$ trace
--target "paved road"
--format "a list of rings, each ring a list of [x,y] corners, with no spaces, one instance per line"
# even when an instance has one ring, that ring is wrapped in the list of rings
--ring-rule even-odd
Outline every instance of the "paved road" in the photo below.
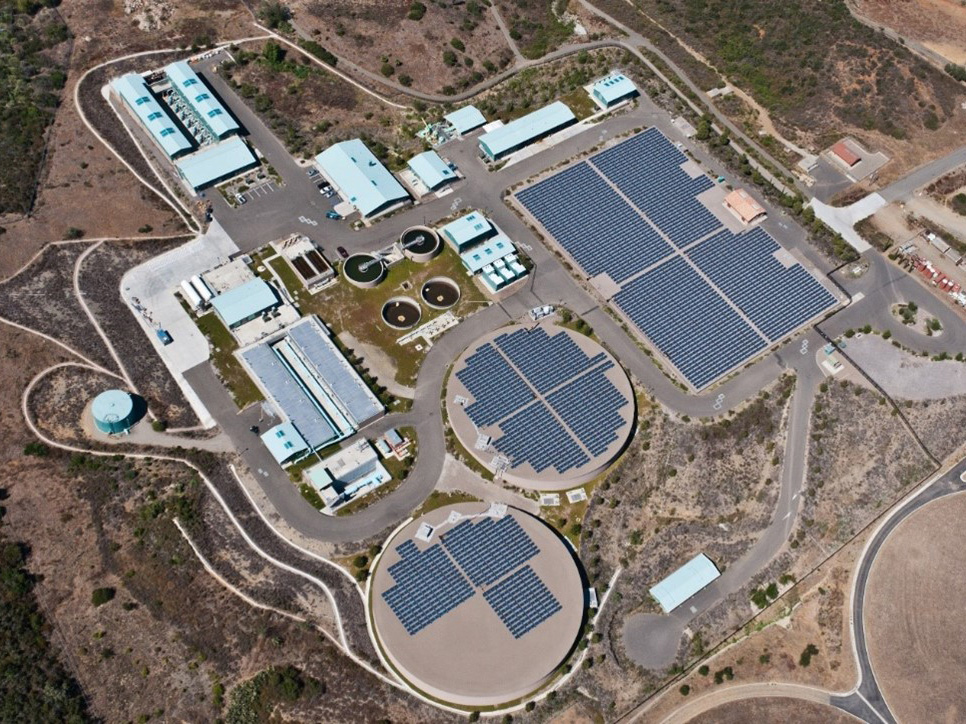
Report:
[[[895,721],[885,701],[877,682],[867,648],[864,612],[866,589],[869,577],[877,555],[882,546],[898,525],[927,503],[950,494],[966,491],[966,485],[959,479],[966,471],[966,461],[961,461],[951,470],[938,478],[894,512],[879,529],[868,544],[858,569],[853,587],[852,620],[854,643],[858,659],[860,677],[857,691],[847,696],[832,697],[832,704],[849,711],[866,706],[874,709],[878,719],[890,723]]]
[[[675,658],[685,629],[692,620],[744,586],[756,573],[772,561],[786,543],[795,524],[801,490],[805,481],[809,420],[816,390],[824,376],[816,363],[815,352],[823,343],[818,334],[811,332],[803,338],[809,346],[783,350],[786,365],[796,372],[798,377],[795,390],[791,399],[780,492],[770,525],[744,555],[726,569],[718,579],[668,615],[643,614],[630,617],[624,622],[623,641],[628,654],[637,664],[652,670],[664,670]]]
[[[940,158],[919,167],[903,177],[876,192],[890,202],[901,200],[911,195],[919,188],[966,163],[966,145]]]

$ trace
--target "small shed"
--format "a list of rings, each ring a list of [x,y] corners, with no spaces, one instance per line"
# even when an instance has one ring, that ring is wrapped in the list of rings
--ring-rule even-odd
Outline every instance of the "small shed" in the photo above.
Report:
[[[410,159],[406,164],[420,181],[429,189],[433,191],[457,178],[454,172],[435,151],[426,151]]]
[[[654,586],[649,591],[651,595],[658,602],[665,613],[669,613],[703,589],[721,575],[714,564],[705,554],[700,553]]]
[[[484,115],[474,106],[470,105],[463,107],[445,115],[444,120],[461,136],[474,130],[484,125],[486,122]]]

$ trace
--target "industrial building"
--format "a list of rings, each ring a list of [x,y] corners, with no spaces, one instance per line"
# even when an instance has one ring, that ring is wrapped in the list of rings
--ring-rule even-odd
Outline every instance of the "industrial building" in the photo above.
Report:
[[[603,109],[610,108],[639,94],[638,90],[634,83],[622,73],[615,72],[595,82],[591,87],[590,95],[597,105]]]
[[[427,187],[430,191],[434,191],[457,179],[456,174],[444,160],[434,151],[426,151],[415,156],[407,162],[409,168],[420,182]]]
[[[474,106],[468,105],[444,115],[444,120],[450,125],[457,135],[462,136],[482,126],[487,122],[483,114]]]
[[[492,224],[478,211],[473,211],[441,227],[440,232],[455,251],[462,252],[470,247],[494,234],[495,230]]]
[[[484,285],[493,293],[526,276],[527,270],[520,262],[512,242],[504,234],[499,234],[459,255],[468,272],[474,275],[479,274]]]
[[[326,458],[319,463],[306,470],[306,477],[330,510],[335,510],[377,488],[390,480],[391,476],[380,461],[375,450],[367,440],[362,439]]]
[[[849,168],[855,167],[861,160],[861,156],[854,151],[847,143],[845,139],[843,139],[833,145],[830,150],[835,158]]]
[[[384,412],[383,406],[339,350],[331,338],[328,330],[315,316],[304,318],[287,328],[279,335],[241,350],[236,353],[274,409],[281,422],[262,435],[262,439],[278,463],[284,465],[351,436],[361,426]]]
[[[400,206],[411,198],[398,181],[358,138],[334,144],[315,157],[315,161],[323,175],[336,189],[342,198],[353,206],[366,219]]]
[[[234,329],[248,322],[276,309],[281,305],[281,301],[275,289],[263,279],[256,277],[246,283],[222,293],[212,298],[210,303],[220,318],[229,329]]]
[[[165,108],[158,101],[142,76],[135,73],[130,73],[113,80],[111,86],[115,92],[148,132],[156,143],[170,159],[175,159],[191,151],[193,144]]]
[[[665,613],[669,613],[703,589],[721,575],[714,564],[705,554],[701,553],[694,557],[684,565],[662,580],[649,590],[650,594],[659,604]]]
[[[482,135],[479,139],[479,148],[489,161],[501,160],[509,154],[576,122],[576,118],[568,106],[559,100],[549,105],[539,109]]]
[[[723,203],[727,209],[741,221],[744,225],[748,225],[754,222],[762,219],[766,216],[766,212],[763,206],[756,201],[745,189],[735,189],[726,196]]]
[[[100,393],[92,402],[91,414],[97,429],[104,433],[114,435],[127,433],[136,421],[135,402],[131,394],[123,390],[111,389]]]
[[[179,173],[193,190],[197,191],[226,180],[257,166],[259,162],[244,140],[238,137],[234,137],[216,144],[206,146],[197,152],[180,160],[175,164]]]
[[[166,66],[163,71],[170,83],[174,95],[169,99],[169,103],[190,131],[196,135],[202,143],[222,140],[240,131],[239,125],[218,99],[186,61],[177,61]]]

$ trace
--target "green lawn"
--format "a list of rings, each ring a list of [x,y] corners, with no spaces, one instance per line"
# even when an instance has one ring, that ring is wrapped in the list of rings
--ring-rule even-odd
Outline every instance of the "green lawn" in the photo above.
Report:
[[[239,408],[244,408],[255,402],[265,399],[242,365],[233,354],[238,346],[233,336],[213,311],[196,318],[196,325],[209,341],[212,346],[211,360],[226,384]]]
[[[397,340],[406,333],[390,329],[381,319],[382,305],[392,297],[403,295],[419,301],[422,313],[421,325],[444,313],[422,304],[419,295],[421,284],[433,276],[446,276],[456,282],[461,288],[461,301],[450,310],[461,316],[470,314],[486,302],[486,298],[467,276],[457,254],[447,247],[432,262],[420,263],[404,260],[389,269],[385,279],[374,289],[361,289],[349,283],[340,275],[336,283],[313,295],[309,295],[292,272],[287,279],[276,266],[276,260],[269,262],[276,269],[287,286],[293,282],[298,293],[299,305],[303,314],[317,314],[338,334],[347,331],[363,343],[374,346],[385,352],[395,368],[395,379],[400,384],[413,385],[420,365],[428,350],[417,351],[413,342],[405,346],[398,345]],[[357,355],[365,356],[361,350],[355,350]],[[407,281],[411,286],[407,289],[403,286]]]
[[[280,256],[276,256],[268,261],[268,265],[274,270],[294,300],[300,300],[301,296],[306,295],[306,291],[304,286],[299,278],[287,261]]]

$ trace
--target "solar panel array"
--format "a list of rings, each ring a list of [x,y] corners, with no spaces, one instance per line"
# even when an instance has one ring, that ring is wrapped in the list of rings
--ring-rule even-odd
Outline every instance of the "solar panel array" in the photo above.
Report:
[[[688,252],[690,258],[751,320],[773,342],[836,303],[835,297],[799,264],[787,268],[773,256],[782,247],[760,227],[737,237],[727,229],[702,242]]]
[[[484,426],[492,424],[534,399],[532,391],[490,343],[482,346],[467,359],[467,366],[456,373],[456,377],[463,383],[475,399],[466,409],[467,414],[476,426]]]
[[[678,257],[627,284],[613,299],[620,308],[675,365],[696,388],[703,387],[737,364],[765,348],[767,344],[684,259]]]
[[[493,442],[494,447],[511,460],[511,469],[528,462],[538,474],[552,465],[559,473],[587,464],[590,458],[576,443],[573,438],[553,416],[544,402],[538,401],[512,415],[498,425],[504,434]]]
[[[606,355],[602,351],[590,359],[566,333],[557,333],[551,337],[544,329],[539,327],[531,331],[519,329],[512,333],[500,335],[495,341],[497,346],[536,390],[543,394],[604,359]]]
[[[475,595],[475,591],[445,553],[439,544],[434,545],[421,553],[410,539],[396,548],[402,559],[388,568],[395,582],[394,586],[382,593],[384,599],[410,635],[417,633]]]
[[[835,297],[799,263],[785,267],[774,255],[782,247],[760,227],[734,235],[696,197],[715,185],[705,174],[692,178],[680,167],[688,158],[654,127],[520,192],[517,197],[590,277],[606,271],[621,288],[612,300],[695,388],[702,388],[837,303]],[[638,239],[640,224],[656,227],[679,251],[663,240],[642,250]],[[625,202],[614,188],[632,203]]]
[[[531,567],[527,565],[495,586],[484,592],[484,598],[507,627],[512,635],[518,639],[545,621],[551,616],[561,610],[561,604],[535,573]]]
[[[610,180],[653,222],[679,247],[692,243],[722,226],[721,222],[694,197],[713,187],[712,181],[703,174],[693,179],[679,167],[688,159],[655,128],[651,128],[591,158],[591,162]]]
[[[577,378],[548,396],[547,400],[552,408],[580,439],[593,455],[600,455],[618,438],[617,432],[625,422],[619,411],[629,403],[607,379],[606,372],[613,367],[613,362],[609,361]],[[588,407],[588,400],[594,400],[597,404]]]
[[[477,523],[465,520],[441,536],[441,542],[475,586],[489,585],[498,580],[515,568],[538,554],[539,549],[526,532],[512,516],[505,516],[497,522],[488,517]]]
[[[518,193],[519,200],[548,230],[590,277],[606,272],[616,282],[624,281],[641,269],[669,255],[674,250],[605,180],[586,163],[583,162]]]
[[[541,326],[531,330],[520,329],[499,335],[493,342],[482,345],[467,358],[465,367],[455,374],[474,398],[464,409],[477,428],[497,424],[502,434],[493,443],[496,450],[507,456],[513,469],[529,463],[538,473],[552,467],[559,473],[584,465],[594,456],[602,454],[615,439],[624,422],[620,412],[629,402],[604,374],[614,366],[603,351],[589,357],[565,331],[549,334]],[[536,399],[538,394],[546,397],[567,427],[563,426],[544,401]],[[594,376],[576,384],[588,370],[594,370]]]

